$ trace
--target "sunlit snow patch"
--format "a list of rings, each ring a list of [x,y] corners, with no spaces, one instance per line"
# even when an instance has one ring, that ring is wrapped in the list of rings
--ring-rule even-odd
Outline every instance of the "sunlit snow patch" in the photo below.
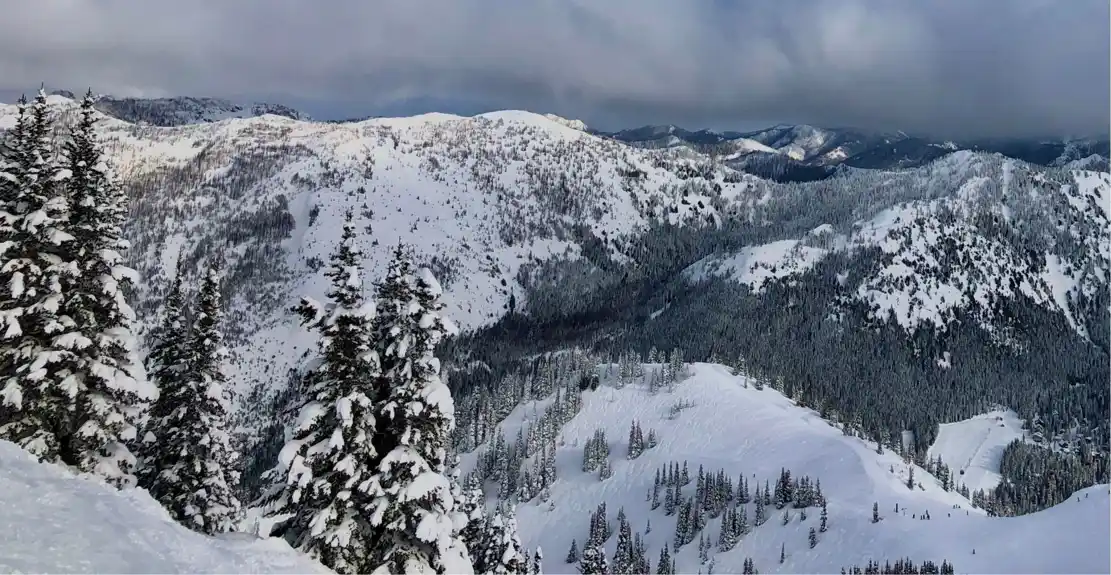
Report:
[[[703,281],[711,277],[727,277],[739,283],[750,286],[754,292],[759,292],[769,280],[787,277],[805,272],[826,255],[827,250],[805,246],[797,240],[783,240],[766,244],[747,247],[730,256],[712,256],[695,263],[685,270],[685,275],[691,282]]]
[[[929,457],[934,458],[938,456],[952,469],[958,486],[963,483],[971,491],[992,489],[1001,482],[1000,467],[1003,451],[1008,444],[1024,437],[1023,422],[1013,411],[994,411],[962,421],[940,425],[938,436],[928,452]]]

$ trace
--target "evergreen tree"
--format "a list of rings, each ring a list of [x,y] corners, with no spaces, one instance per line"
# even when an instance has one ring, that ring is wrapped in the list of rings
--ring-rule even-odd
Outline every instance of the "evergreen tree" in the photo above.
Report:
[[[503,574],[523,574],[530,568],[531,562],[520,541],[514,509],[510,505],[502,504],[495,511],[492,516],[488,518],[483,543],[480,550],[476,550],[472,556],[474,570],[482,573]]]
[[[565,560],[565,563],[570,564],[576,563],[579,559],[579,552],[577,546],[577,540],[573,539],[572,543]]]
[[[779,559],[779,563],[782,564],[785,562],[785,543],[781,543],[781,553]]]
[[[176,454],[163,449],[155,434],[157,426],[173,426],[174,413],[183,407],[179,403],[189,400],[183,380],[188,356],[188,339],[189,331],[186,324],[180,269],[172,281],[169,291],[163,305],[162,318],[158,326],[150,335],[150,351],[145,359],[145,366],[151,382],[159,388],[159,396],[152,406],[140,449],[142,460],[139,469],[139,485],[150,491],[156,482],[159,470],[171,467]]]
[[[669,551],[669,545],[665,542],[661,550],[660,557],[658,561],[656,573],[658,575],[674,575],[674,566]]]
[[[828,518],[826,502],[823,500],[821,508],[820,521],[820,526],[819,531],[823,533],[827,531],[827,522]]]
[[[640,456],[644,449],[644,439],[638,422],[634,421],[631,426],[629,435],[628,452],[627,459],[634,459]]]
[[[532,561],[532,573],[535,575],[543,575],[543,569],[542,565],[543,561],[543,557],[542,548],[538,546],[533,556]]]
[[[424,269],[415,274],[403,248],[399,245],[385,279],[378,289],[378,313],[374,322],[374,332],[381,369],[377,388],[385,395],[379,414],[375,448],[382,456],[376,474],[370,479],[369,492],[375,498],[370,510],[371,525],[378,529],[377,540],[370,552],[380,572],[428,571],[462,573],[472,569],[466,547],[459,538],[456,505],[451,496],[450,480],[445,476],[445,462],[450,435],[454,425],[454,405],[450,392],[439,376],[440,364],[432,351],[443,337],[456,331],[454,325],[440,315],[442,289],[431,273]]]
[[[137,273],[124,265],[122,253],[129,245],[121,236],[127,208],[121,188],[115,184],[96,138],[94,102],[90,91],[81,102],[79,118],[65,146],[64,159],[70,175],[65,182],[70,209],[68,227],[74,241],[66,243],[74,269],[62,303],[63,316],[72,322],[72,330],[58,340],[69,340],[73,344],[59,343],[73,350],[70,384],[77,388],[66,392],[75,399],[72,428],[78,469],[101,475],[118,485],[133,485],[136,459],[131,450],[137,438],[137,429],[144,424],[148,407],[158,394],[156,388],[149,384],[136,352],[133,311],[127,303],[125,294],[132,286]]]
[[[612,477],[613,471],[612,465],[607,457],[606,459],[602,459],[599,470],[599,476],[600,480],[605,480]]]
[[[634,564],[634,551],[631,527],[627,520],[623,509],[620,509],[617,517],[618,525],[618,536],[617,545],[613,556],[612,571],[615,574],[629,574],[633,572]]]
[[[219,266],[214,263],[208,269],[196,299],[183,370],[177,381],[167,387],[161,395],[156,413],[165,414],[151,422],[150,433],[156,438],[159,454],[156,460],[156,472],[149,474],[149,491],[170,513],[175,520],[202,533],[213,534],[231,530],[240,516],[240,504],[233,490],[238,481],[237,454],[231,444],[231,438],[227,430],[230,407],[225,391],[226,377],[223,371],[226,355],[221,333],[223,315],[219,284]]]
[[[159,324],[146,336],[149,351],[144,360],[144,367],[151,382],[161,388],[172,385],[179,380],[184,368],[187,349],[188,328],[186,322],[181,269],[177,271],[171,282],[169,290],[163,302]],[[151,407],[151,418],[155,417],[156,404]]]
[[[460,531],[460,536],[467,547],[472,553],[483,545],[483,539],[486,529],[485,496],[478,478],[473,474],[469,474],[466,479],[463,487],[462,500],[459,506],[459,511],[467,520],[466,526]]]
[[[304,325],[318,332],[318,359],[304,380],[303,405],[291,440],[283,449],[278,470],[282,480],[270,502],[276,513],[293,514],[272,533],[285,538],[294,547],[316,558],[329,568],[344,573],[369,572],[377,566],[368,552],[380,535],[368,518],[375,500],[369,484],[377,469],[379,454],[372,441],[377,429],[375,411],[377,396],[375,377],[379,366],[374,350],[371,327],[375,307],[364,299],[358,265],[361,255],[355,245],[355,228],[348,213],[340,243],[332,257],[328,274],[331,284],[329,308],[305,297],[296,309]]]
[[[690,518],[692,509],[691,500],[688,499],[683,501],[679,508],[674,539],[674,546],[677,551],[690,540],[692,532],[692,527]]]
[[[604,548],[600,543],[595,545],[589,545],[583,550],[582,557],[579,563],[579,572],[584,575],[602,575],[607,574],[609,570]]]
[[[64,156],[70,170],[62,172],[53,142],[53,122],[42,89],[29,109],[22,99],[17,120],[0,157],[0,281],[0,374],[0,438],[12,441],[40,459],[62,463],[102,476],[115,485],[132,485],[136,460],[128,444],[137,440],[137,427],[142,425],[147,405],[157,397],[157,388],[149,384],[134,352],[133,315],[122,292],[133,281],[134,272],[122,265],[120,229],[124,207],[121,198],[100,158],[100,151],[94,137],[91,103],[87,102]],[[74,203],[81,204],[75,217]]]
[[[878,508],[878,502],[874,502],[873,506],[872,515],[872,523],[879,523],[880,519]]]
[[[0,333],[0,424],[0,438],[15,443],[42,460],[76,464],[76,458],[68,444],[72,425],[69,409],[73,403],[57,387],[63,376],[62,359],[69,357],[68,351],[56,345],[54,335],[61,324],[57,311],[61,302],[62,275],[70,271],[54,266],[55,261],[65,261],[63,249],[52,237],[68,242],[73,238],[62,229],[68,217],[66,198],[57,182],[57,167],[50,161],[53,155],[48,133],[50,128],[44,96],[41,92],[31,108],[25,98],[20,98],[15,126],[7,133],[0,164],[0,198],[3,217],[0,221],[0,317],[4,325]]]
[[[767,511],[764,500],[760,493],[759,487],[757,487],[756,498],[755,496],[756,501],[754,519],[754,526],[762,526],[767,520]]]
[[[809,544],[811,548],[815,547],[818,541],[817,532],[812,526],[809,530],[809,537],[808,535]]]

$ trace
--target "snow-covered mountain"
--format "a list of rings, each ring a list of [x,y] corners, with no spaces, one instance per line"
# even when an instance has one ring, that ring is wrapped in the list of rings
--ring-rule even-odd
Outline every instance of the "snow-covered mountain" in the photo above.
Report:
[[[849,299],[864,302],[878,321],[889,317],[909,331],[926,321],[942,329],[954,320],[953,311],[964,310],[984,319],[989,330],[1000,299],[1014,298],[1019,293],[1038,304],[1054,308],[1084,337],[1090,329],[1081,307],[1107,289],[1111,263],[1111,177],[1107,173],[1076,171],[1067,177],[1049,176],[1022,162],[960,151],[937,161],[919,174],[930,186],[958,173],[961,181],[955,194],[902,202],[842,229],[840,233],[826,222],[796,238],[745,248],[735,253],[711,256],[694,264],[688,272],[691,278],[727,274],[758,291],[767,277],[786,278],[806,271],[829,253],[878,248],[877,256],[861,276],[841,279]]]
[[[105,117],[98,128],[134,204],[128,230],[133,261],[143,277],[135,306],[149,322],[177,269],[192,279],[207,258],[224,257],[234,384],[244,406],[255,406],[286,385],[290,370],[300,366],[313,341],[287,310],[304,295],[324,299],[324,264],[337,241],[342,214],[351,209],[366,232],[360,236],[366,278],[381,278],[391,247],[401,240],[444,283],[448,315],[467,331],[491,326],[511,310],[537,321],[596,321],[592,328],[607,336],[672,337],[670,328],[632,332],[624,325],[649,305],[655,326],[675,325],[674,309],[693,302],[672,281],[730,273],[762,294],[776,283],[815,285],[824,299],[818,317],[860,312],[879,325],[890,319],[909,336],[922,324],[944,329],[967,318],[1008,342],[1018,333],[1025,345],[1050,349],[1014,315],[1018,301],[1066,323],[1077,336],[1104,346],[1109,258],[1107,174],[1037,166],[993,154],[957,151],[919,168],[893,171],[841,168],[837,176],[809,184],[780,184],[737,172],[689,148],[645,149],[588,133],[580,123],[513,110],[470,117],[436,114],[345,123],[318,123],[271,115],[162,127]],[[62,96],[50,96],[55,109],[68,114],[76,103]],[[13,124],[14,107],[0,105],[0,130]],[[561,328],[531,332],[534,338],[585,332]],[[816,147],[826,132],[814,130],[807,135]],[[792,308],[767,302],[785,318]],[[834,286],[822,282],[827,273],[838,273]],[[735,306],[714,308],[725,319]],[[245,412],[267,421],[265,409]]]
[[[0,572],[12,573],[329,573],[321,565],[292,550],[285,542],[277,539],[260,539],[250,534],[228,534],[219,538],[206,537],[175,523],[164,509],[143,490],[131,489],[120,491],[90,476],[77,476],[57,465],[38,463],[29,454],[10,442],[0,441],[0,532]]]
[[[965,150],[998,153],[1030,163],[1049,166],[1064,166],[1077,161],[1094,162],[1111,157],[1108,139],[1036,140],[1004,140],[976,139],[959,142],[912,135],[902,132],[886,133],[870,132],[848,128],[821,128],[803,124],[781,124],[766,129],[748,132],[700,130],[691,131],[675,126],[652,126],[599,134],[640,147],[651,148],[667,148],[684,147],[704,151],[712,149],[733,167],[759,175],[774,175],[787,179],[811,180],[832,175],[834,170],[816,170],[812,168],[844,165],[858,168],[885,169],[918,167],[954,151]]]
[[[300,120],[311,120],[308,115],[283,105],[257,102],[248,104],[235,103],[225,99],[184,97],[160,98],[121,98],[109,96],[101,96],[96,103],[96,108],[107,115],[131,123],[165,127],[214,122],[235,118],[248,118],[266,115],[275,115]]]
[[[105,116],[100,126],[107,150],[134,200],[129,230],[136,265],[144,279],[137,307],[149,319],[175,271],[196,274],[199,262],[216,254],[227,260],[231,326],[240,392],[284,378],[312,341],[285,310],[304,294],[323,300],[326,285],[322,265],[337,242],[342,213],[352,209],[366,232],[360,236],[368,277],[381,277],[393,245],[400,240],[414,247],[418,261],[431,266],[445,287],[450,316],[465,329],[491,324],[507,310],[512,300],[524,306],[523,284],[537,262],[554,259],[579,260],[601,240],[603,252],[614,252],[613,241],[636,232],[655,220],[702,226],[720,222],[719,203],[685,186],[686,173],[678,174],[657,155],[590,135],[564,121],[526,112],[498,112],[469,118],[440,114],[339,124],[304,122],[273,115],[170,127],[139,125]],[[749,178],[725,185],[723,195],[743,195],[756,180]],[[70,114],[76,103],[59,95],[49,99],[59,112]],[[0,129],[13,125],[14,106],[1,106]]]
[[[723,365],[691,364],[687,378],[672,389],[652,392],[646,383],[666,367],[649,363],[640,375],[621,387],[615,366],[603,367],[599,389],[585,392],[578,412],[556,432],[555,480],[542,494],[516,507],[523,544],[543,548],[545,573],[574,572],[575,566],[564,562],[574,539],[580,552],[587,539],[590,513],[602,502],[615,532],[604,545],[612,566],[618,542],[616,519],[620,510],[627,518],[632,531],[641,536],[654,567],[663,546],[668,545],[679,573],[710,572],[739,573],[749,557],[761,573],[831,573],[872,560],[950,561],[958,573],[1083,573],[1104,571],[1111,556],[1108,485],[1089,487],[1054,508],[1021,517],[989,517],[956,491],[944,489],[938,478],[889,449],[877,454],[877,444],[850,435],[771,388],[756,389],[754,380],[732,375]],[[730,551],[719,550],[722,519],[709,505],[702,528],[687,537],[691,542],[675,548],[679,512],[669,515],[662,488],[654,505],[652,501],[656,472],[674,464],[688,467],[691,483],[680,490],[683,500],[694,496],[703,469],[712,480],[720,469],[734,485],[726,509],[745,508],[750,529]],[[992,488],[999,480],[999,454],[1006,443],[1022,435],[1013,414],[999,413],[953,424],[944,429],[930,453],[952,468],[957,486],[972,481],[970,488]],[[809,530],[821,527],[820,506],[767,508],[767,523],[755,526],[756,503],[740,503],[734,496],[745,480],[752,491],[775,482],[785,468],[794,477],[818,481],[828,506],[828,530],[817,533],[817,545],[808,544]],[[523,430],[526,444],[542,444],[551,397],[523,403],[507,416],[499,430],[508,443]],[[608,441],[610,476],[583,471],[584,449],[600,429]],[[626,456],[633,422],[658,441],[632,460]],[[477,466],[489,443],[464,458],[465,469]],[[711,544],[706,560],[699,560],[699,541],[704,536]],[[873,522],[873,505],[878,506],[879,522]],[[495,481],[489,485],[488,496],[495,497]],[[522,469],[532,469],[532,459],[525,459]]]
[[[98,129],[132,202],[129,256],[143,279],[133,300],[144,322],[150,323],[175,272],[193,282],[207,259],[223,258],[233,382],[249,446],[259,431],[281,439],[273,403],[315,342],[287,310],[304,295],[322,301],[327,285],[323,267],[338,240],[343,213],[355,212],[365,278],[380,279],[395,243],[407,243],[445,286],[446,314],[468,332],[448,358],[460,399],[505,374],[506,365],[548,350],[583,344],[607,353],[680,347],[694,359],[742,355],[763,372],[787,378],[809,402],[872,433],[916,432],[927,443],[938,433],[937,453],[981,453],[962,440],[942,439],[937,426],[1002,404],[1019,412],[1067,452],[1089,442],[1106,454],[1106,358],[1111,276],[1111,177],[1080,152],[1063,165],[1040,166],[995,153],[950,149],[926,165],[899,170],[840,167],[815,183],[776,183],[721,165],[722,148],[634,146],[590,133],[583,123],[514,110],[467,117],[439,114],[322,124],[275,115],[143,124],[105,115]],[[1106,494],[1096,488],[1079,494],[1099,505],[1055,508],[1019,519],[939,517],[960,500],[925,480],[921,491],[901,487],[900,466],[770,390],[755,391],[713,366],[700,365],[674,395],[651,396],[637,386],[586,392],[583,411],[564,428],[557,464],[573,470],[581,442],[599,426],[621,438],[634,417],[660,432],[661,444],[636,461],[616,462],[609,481],[562,471],[548,504],[519,509],[525,542],[545,547],[548,572],[561,572],[560,559],[591,508],[602,499],[620,501],[639,528],[644,495],[658,464],[681,458],[769,480],[781,466],[822,479],[831,496],[832,528],[813,550],[806,545],[807,529],[771,520],[715,566],[717,572],[738,571],[745,556],[754,557],[760,570],[830,570],[875,558],[953,561],[961,571],[1090,569],[1102,548],[1093,544],[1065,558],[1049,549],[1081,542],[1077,525],[1105,537]],[[832,141],[826,130],[793,130],[781,140],[731,137],[733,162],[764,155],[802,164]],[[929,522],[890,516],[880,534],[869,519],[874,502],[931,511]],[[675,523],[669,516],[647,538],[656,551]],[[507,425],[518,424],[544,405],[519,406]],[[68,118],[76,103],[52,95],[53,108]],[[998,542],[1013,540],[1033,555],[1008,555]],[[0,105],[0,130],[12,126],[14,107]],[[699,568],[690,547],[679,553],[683,570]],[[272,464],[264,441],[250,465]],[[674,420],[663,418],[677,402],[685,406]],[[781,545],[795,550],[778,564]]]

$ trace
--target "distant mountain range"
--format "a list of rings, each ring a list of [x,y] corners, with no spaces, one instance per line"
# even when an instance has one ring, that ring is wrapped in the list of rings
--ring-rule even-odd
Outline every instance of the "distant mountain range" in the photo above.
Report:
[[[256,117],[266,115],[273,115],[307,121],[312,119],[309,115],[284,105],[258,102],[245,104],[224,99],[199,97],[141,98],[123,98],[100,94],[97,98],[96,108],[104,114],[130,123],[163,127],[171,127],[216,122],[227,119]],[[76,95],[68,90],[56,90],[51,94],[76,100]]]
[[[902,132],[881,133],[845,128],[828,129],[805,125],[780,125],[753,132],[699,130],[691,131],[672,125],[642,127],[614,132],[593,131],[593,133],[639,147],[652,149],[685,147],[701,153],[714,154],[730,167],[759,176],[780,181],[805,181],[823,179],[833,174],[839,166],[867,169],[889,169],[918,167],[954,151],[963,150],[997,153],[1037,165],[1107,171],[1111,145],[1107,138],[1097,139],[1026,140],[1020,139],[981,139],[962,141],[941,140],[911,135]]]

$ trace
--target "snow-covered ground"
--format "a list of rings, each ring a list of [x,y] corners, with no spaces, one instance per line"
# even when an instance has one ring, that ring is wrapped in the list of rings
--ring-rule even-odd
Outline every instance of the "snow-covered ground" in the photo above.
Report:
[[[923,488],[906,488],[907,466],[894,452],[876,453],[874,444],[850,437],[772,389],[756,390],[721,366],[694,363],[691,376],[670,393],[651,394],[638,384],[616,389],[605,386],[585,393],[583,410],[564,427],[557,457],[558,479],[551,489],[551,503],[527,502],[517,508],[522,540],[529,547],[543,546],[546,573],[575,572],[563,561],[573,538],[581,548],[586,537],[590,512],[604,500],[611,522],[622,506],[634,530],[643,534],[650,519],[652,530],[644,536],[654,566],[662,545],[673,542],[676,516],[666,516],[662,506],[653,512],[646,500],[657,468],[671,461],[687,461],[693,476],[701,464],[710,472],[723,468],[735,479],[744,474],[752,488],[768,479],[773,485],[782,467],[819,480],[828,500],[829,529],[812,550],[807,543],[808,530],[819,525],[819,509],[810,509],[804,522],[793,508],[790,524],[782,526],[780,513],[771,508],[768,523],[756,528],[728,553],[711,552],[717,573],[740,573],[744,559],[751,556],[761,573],[836,573],[842,566],[909,557],[915,560],[951,561],[960,573],[1106,573],[1111,553],[1111,538],[1108,485],[1090,488],[1052,509],[1018,518],[989,518],[957,493],[944,491],[933,477],[917,466],[913,474]],[[604,429],[610,445],[613,476],[604,481],[580,470],[584,445],[598,427]],[[946,458],[982,451],[964,423],[945,430],[938,447]],[[654,428],[660,443],[633,461],[625,458],[631,421],[638,420],[645,433]],[[543,412],[543,402],[521,406],[502,424],[511,439],[520,425]],[[679,573],[706,572],[698,557],[697,542],[684,546],[677,556]],[[721,519],[711,519],[703,532],[716,543]],[[670,407],[681,401],[694,404],[671,420]],[[872,502],[878,503],[882,521],[872,524]],[[605,546],[611,558],[617,542],[613,536]],[[786,562],[778,563],[781,544],[786,548]],[[914,518],[928,511],[931,519]],[[695,485],[683,490],[688,497]],[[976,460],[985,470],[990,464]],[[750,522],[755,509],[749,504]]]
[[[1023,422],[1013,411],[992,412],[954,423],[941,424],[937,438],[927,453],[932,458],[939,456],[953,470],[957,484],[963,483],[973,492],[979,489],[989,490],[998,485],[1001,479],[999,472],[1003,450],[1013,441],[1024,437]]]
[[[191,531],[173,522],[162,508],[143,490],[118,491],[92,478],[77,476],[58,466],[38,463],[12,443],[0,440],[0,573],[329,573],[322,566],[300,554],[278,539],[261,540],[246,534],[230,534],[220,538],[210,538]]]
[[[767,244],[747,247],[727,257],[712,256],[699,261],[687,268],[685,274],[691,281],[699,281],[711,276],[725,276],[737,282],[748,286],[755,292],[759,292],[767,281],[805,272],[827,254],[827,250],[805,246],[796,240],[783,240]]]

